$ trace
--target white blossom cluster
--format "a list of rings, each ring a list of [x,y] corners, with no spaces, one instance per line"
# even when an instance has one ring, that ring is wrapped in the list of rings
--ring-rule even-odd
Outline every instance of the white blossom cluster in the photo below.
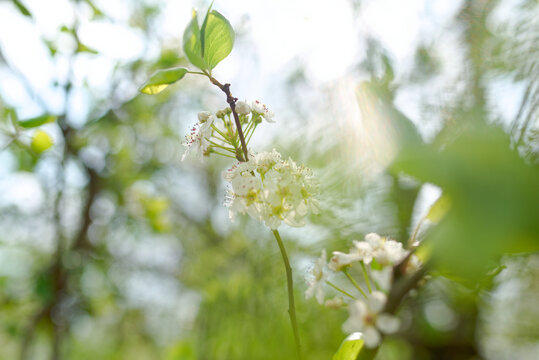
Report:
[[[224,177],[231,185],[225,204],[229,209],[229,215],[232,220],[237,213],[247,213],[252,217],[265,223],[270,229],[274,230],[278,228],[282,222],[296,227],[305,225],[305,218],[309,212],[318,213],[319,205],[317,198],[318,186],[314,179],[312,170],[302,166],[298,166],[292,159],[284,160],[277,151],[252,154],[248,162],[240,162],[225,172]]]
[[[340,271],[341,269],[354,263],[362,261],[366,265],[370,264],[374,259],[379,264],[383,266],[392,266],[402,261],[407,256],[408,251],[403,248],[402,243],[390,239],[385,237],[382,237],[375,233],[370,233],[365,236],[365,241],[353,241],[354,246],[350,249],[349,253],[344,253],[335,251],[328,265],[331,270],[336,271]],[[417,264],[417,258],[413,256],[414,260],[412,265]]]
[[[315,297],[320,304],[324,304],[325,290],[328,284],[335,288],[337,287],[329,281],[331,276],[342,271],[349,277],[348,268],[357,263],[361,264],[364,270],[364,274],[369,291],[363,298],[353,296],[348,292],[341,289],[342,293],[348,295],[345,301],[341,296],[326,301],[325,306],[332,308],[341,308],[347,306],[349,313],[349,317],[343,325],[343,331],[347,333],[361,332],[366,346],[370,348],[377,347],[382,339],[382,334],[390,334],[396,332],[399,327],[399,319],[392,315],[382,312],[388,299],[383,291],[388,291],[392,283],[393,266],[399,264],[409,255],[409,251],[405,250],[400,242],[373,233],[368,233],[363,241],[353,241],[353,246],[348,253],[334,251],[331,260],[327,262],[325,249],[323,250],[321,256],[315,263],[310,272],[310,276],[306,279],[307,283],[306,298]],[[413,253],[407,260],[405,272],[412,272],[417,270],[421,265],[419,260]],[[376,287],[371,292],[370,278]],[[373,264],[376,264],[375,268],[381,268],[381,270],[373,270]],[[353,286],[359,286],[354,280]]]
[[[182,162],[191,153],[192,153],[202,159],[203,156],[207,154],[210,144],[209,139],[211,138],[213,130],[212,126],[216,119],[214,115],[209,112],[204,111],[199,113],[198,116],[199,121],[191,128],[189,133],[185,137],[185,141],[183,144],[186,148],[182,158]]]
[[[189,132],[185,137],[184,145],[185,151],[182,157],[182,162],[188,155],[192,154],[198,157],[202,160],[204,156],[208,156],[213,148],[220,150],[225,146],[229,145],[235,147],[239,146],[239,141],[234,120],[231,116],[231,107],[227,107],[214,113],[203,111],[198,113],[198,122],[190,128]],[[250,137],[258,124],[264,120],[270,123],[274,123],[274,113],[264,104],[257,100],[250,102],[242,101],[237,101],[235,107],[246,138]]]

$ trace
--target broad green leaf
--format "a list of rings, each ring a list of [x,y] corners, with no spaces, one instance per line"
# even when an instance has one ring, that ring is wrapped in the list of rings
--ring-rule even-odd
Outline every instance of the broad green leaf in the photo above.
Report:
[[[232,50],[235,38],[234,30],[228,20],[221,14],[214,10],[207,14],[201,33],[203,48],[203,58],[211,71],[217,64],[229,55]]]
[[[172,68],[158,71],[152,75],[148,81],[141,87],[140,92],[151,95],[157,94],[164,90],[167,87],[183,78],[188,71],[186,68]]]
[[[192,21],[190,22],[184,32],[183,39],[183,49],[187,57],[192,64],[203,70],[209,69],[203,58],[202,49],[202,45],[196,11],[193,11]]]
[[[44,115],[28,119],[18,121],[18,125],[24,128],[32,128],[40,126],[47,123],[51,123],[55,121],[56,121],[57,117],[52,115],[46,114]]]
[[[429,232],[428,240],[432,245],[432,258],[437,269],[445,275],[455,276],[475,281],[483,277],[488,271],[497,266],[500,257],[506,254],[515,254],[539,251],[539,224],[537,217],[539,210],[539,166],[527,163],[511,146],[509,137],[500,128],[484,123],[481,119],[471,118],[466,132],[458,133],[451,142],[445,143],[440,147],[434,144],[405,147],[393,165],[393,170],[404,172],[425,182],[429,182],[440,186],[451,201],[450,205],[436,227]],[[440,200],[440,204],[436,204],[430,217],[437,221],[444,211],[440,211],[445,200]]]
[[[17,7],[21,14],[23,14],[23,15],[31,18],[32,16],[32,15],[28,9],[19,1],[21,0],[12,0],[13,4]]]
[[[348,336],[343,342],[339,348],[337,352],[332,358],[332,360],[355,360],[363,347],[365,341],[359,336]]]
[[[31,143],[31,148],[38,154],[43,152],[48,149],[53,145],[53,141],[49,134],[41,130],[39,130],[33,135]]]

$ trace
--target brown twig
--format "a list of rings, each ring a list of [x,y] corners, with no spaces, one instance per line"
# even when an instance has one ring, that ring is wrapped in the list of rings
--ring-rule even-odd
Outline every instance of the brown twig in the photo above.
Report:
[[[232,111],[238,133],[240,140],[243,153],[243,158],[238,158],[239,161],[248,161],[248,152],[247,147],[241,125],[238,115],[235,108],[236,104],[237,98],[233,97],[230,91],[230,83],[222,84],[209,74],[208,76],[211,82],[225,93],[227,97],[227,101]]]

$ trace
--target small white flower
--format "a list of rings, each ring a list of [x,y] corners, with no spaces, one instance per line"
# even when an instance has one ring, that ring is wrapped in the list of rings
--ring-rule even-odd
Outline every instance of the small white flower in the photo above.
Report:
[[[402,243],[389,239],[384,238],[382,245],[379,249],[375,251],[374,258],[375,256],[376,261],[382,265],[394,265],[398,263],[403,260],[407,253],[403,248]]]
[[[235,108],[237,113],[241,115],[246,115],[250,113],[251,111],[251,107],[247,102],[243,101],[238,101]]]
[[[365,241],[371,246],[373,250],[375,250],[379,249],[382,245],[382,239],[378,234],[374,233],[368,233],[365,237]]]
[[[400,326],[400,323],[399,319],[394,316],[390,315],[386,313],[383,313],[378,315],[376,322],[376,327],[382,332],[386,334],[392,334],[398,331]]]
[[[352,333],[358,331],[362,332],[366,347],[370,348],[374,348],[378,346],[382,338],[381,333],[393,333],[397,331],[400,325],[399,319],[389,314],[384,313],[380,313],[384,307],[387,300],[386,295],[378,291],[374,291],[368,298],[366,302],[357,300],[349,304],[349,317],[343,325],[343,330],[348,333]]]
[[[326,259],[327,257],[325,248],[324,250],[323,248],[320,258],[318,258],[311,270],[311,277],[307,278],[308,289],[305,292],[306,300],[314,296],[315,296],[319,304],[322,304],[324,300],[324,286],[327,278],[327,274],[324,270],[326,263]]]
[[[367,326],[364,331],[363,333],[363,337],[365,342],[365,346],[368,348],[374,348],[378,346],[380,344],[381,340],[381,335],[380,333],[375,327],[371,326]]]
[[[183,143],[185,150],[181,160],[184,161],[187,156],[191,153],[193,153],[199,157],[202,160],[203,155],[207,152],[210,144],[205,136],[205,132],[203,132],[198,124],[195,124],[190,130],[189,134],[185,138],[185,142]]]
[[[202,111],[198,113],[198,119],[201,124],[207,121],[212,115],[210,112],[206,111]]]
[[[251,105],[254,112],[262,116],[266,121],[270,123],[274,123],[275,121],[273,120],[274,114],[266,105],[257,100],[254,100]]]
[[[211,137],[213,130],[211,127],[215,120],[215,116],[209,112],[203,111],[198,114],[199,123],[198,123],[193,126],[185,137],[185,141],[183,144],[186,148],[181,160],[184,161],[187,156],[192,152],[198,155],[201,160],[208,150],[210,146],[209,138]]]
[[[379,291],[374,291],[368,296],[367,300],[368,306],[371,312],[375,313],[379,313],[383,308],[384,307],[387,300],[387,296],[383,293]]]
[[[328,265],[329,268],[334,271],[337,272],[348,266],[354,262],[361,261],[361,257],[356,254],[348,254],[337,251],[335,251]]]
[[[388,265],[394,265],[401,261],[406,256],[407,252],[403,248],[402,243],[389,239],[385,237],[382,237],[375,233],[370,233],[365,236],[365,241],[371,248],[371,256],[376,259],[377,262],[383,266]],[[356,246],[362,242],[357,242]]]
[[[369,264],[372,262],[373,256],[373,250],[370,244],[364,241],[353,241],[354,245],[353,249],[351,251],[358,255],[365,264]]]

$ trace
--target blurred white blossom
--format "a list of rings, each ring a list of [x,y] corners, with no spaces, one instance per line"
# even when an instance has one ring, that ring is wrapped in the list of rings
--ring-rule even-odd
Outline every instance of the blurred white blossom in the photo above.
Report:
[[[322,304],[324,300],[324,287],[327,277],[327,273],[325,272],[325,268],[327,259],[326,250],[323,248],[320,258],[318,258],[310,272],[311,276],[306,279],[308,287],[305,293],[306,298],[308,299],[315,296],[319,304]]]
[[[400,325],[399,319],[392,315],[385,313],[381,313],[385,305],[387,298],[385,294],[379,291],[375,291],[369,295],[366,301],[356,300],[349,304],[349,317],[343,325],[343,330],[347,333],[352,333],[357,331],[362,332],[366,347],[371,348],[377,347],[380,344],[382,337],[381,333],[390,334],[396,332]]]

